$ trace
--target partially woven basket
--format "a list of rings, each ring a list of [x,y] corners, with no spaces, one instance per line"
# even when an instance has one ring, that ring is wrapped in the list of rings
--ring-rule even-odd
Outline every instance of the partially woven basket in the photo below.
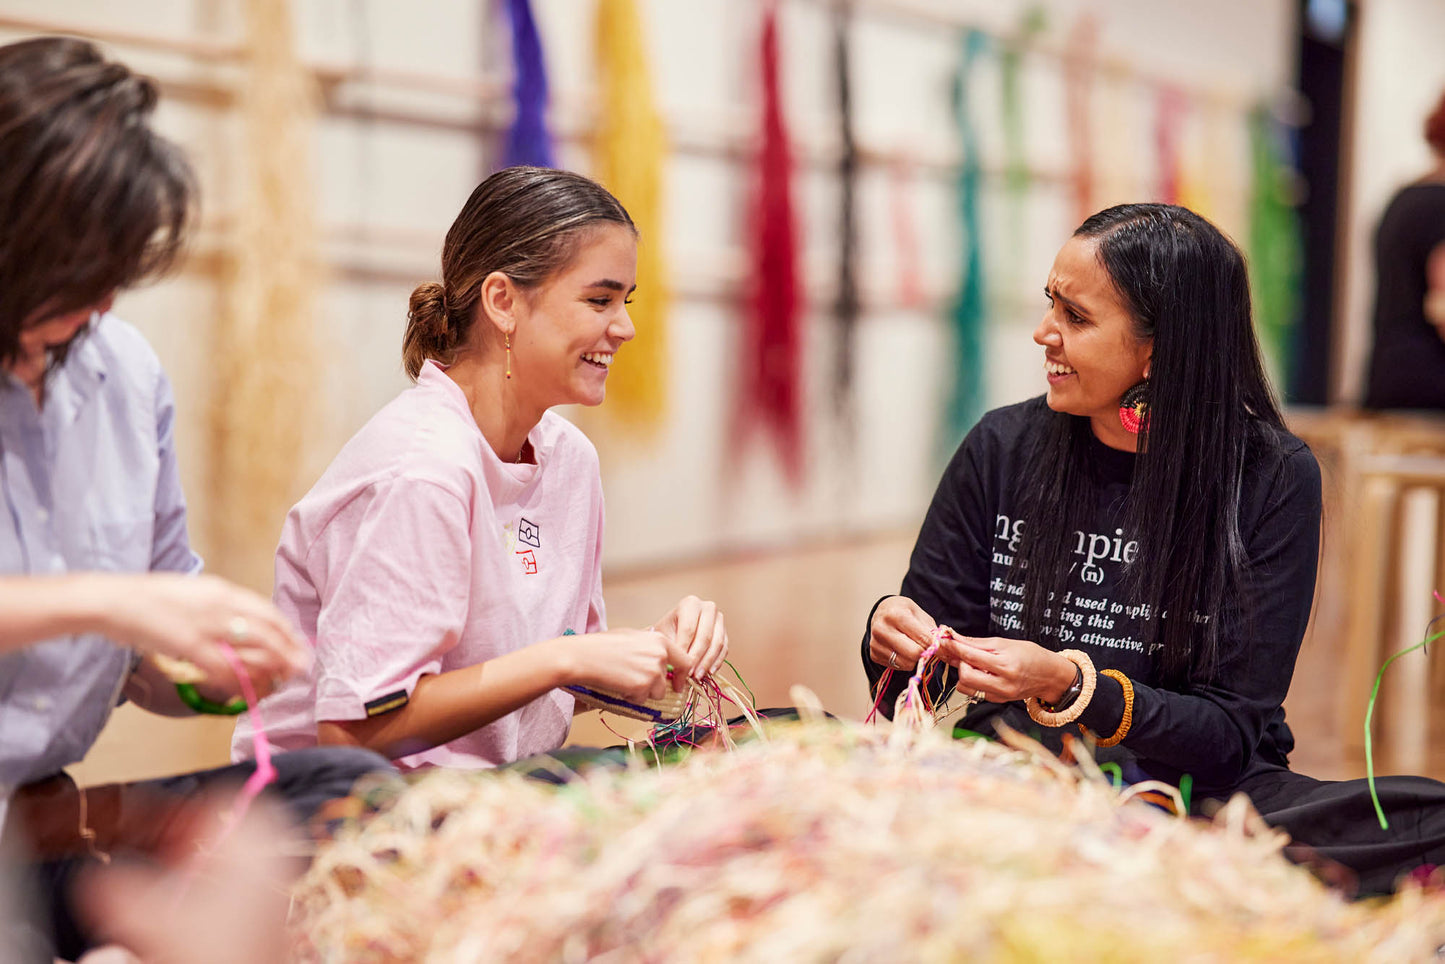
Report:
[[[564,688],[582,702],[594,708],[617,715],[654,723],[663,723],[675,721],[683,715],[686,707],[686,694],[669,690],[668,694],[660,699],[636,702],[618,694],[592,687],[569,685]]]

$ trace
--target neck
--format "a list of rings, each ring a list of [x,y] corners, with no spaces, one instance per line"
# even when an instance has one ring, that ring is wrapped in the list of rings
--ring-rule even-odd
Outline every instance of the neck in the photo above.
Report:
[[[1116,412],[1105,416],[1092,416],[1090,420],[1093,433],[1097,439],[1110,448],[1122,451],[1138,453],[1138,436],[1125,430]]]
[[[520,401],[511,380],[506,379],[502,363],[467,353],[446,369],[446,374],[462,389],[474,418],[483,436],[498,458],[505,462],[521,462],[528,434],[540,420],[542,412],[531,410]]]

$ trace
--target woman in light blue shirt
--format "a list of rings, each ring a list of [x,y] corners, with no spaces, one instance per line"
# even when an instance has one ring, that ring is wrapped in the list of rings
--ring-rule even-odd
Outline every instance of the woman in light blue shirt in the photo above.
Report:
[[[268,600],[213,577],[197,576],[202,562],[189,546],[174,447],[172,390],[156,356],[137,331],[109,313],[113,293],[168,268],[179,256],[195,188],[190,168],[178,149],[148,128],[155,87],[80,39],[42,38],[0,47],[0,361],[0,784],[0,823],[8,839],[44,859],[33,871],[44,918],[18,943],[0,932],[6,948],[41,959],[79,956],[94,940],[70,915],[70,881],[90,857],[106,849],[148,851],[167,834],[167,816],[207,784],[244,781],[252,764],[139,785],[75,790],[62,768],[83,758],[120,699],[166,715],[190,712],[150,657],[163,655],[188,661],[206,677],[196,687],[208,700],[225,701],[239,686],[216,644],[228,641],[261,693],[306,663],[306,647]],[[303,821],[328,798],[344,795],[357,775],[387,767],[380,757],[351,747],[279,755],[275,791]]]

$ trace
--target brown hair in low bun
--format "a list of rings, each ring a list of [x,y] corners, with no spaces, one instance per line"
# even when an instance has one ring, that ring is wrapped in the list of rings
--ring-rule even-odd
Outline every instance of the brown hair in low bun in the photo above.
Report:
[[[503,169],[485,179],[472,193],[447,234],[442,255],[442,283],[431,282],[418,286],[411,296],[403,347],[403,365],[414,380],[427,358],[448,365],[469,341],[476,317],[482,281],[498,270],[524,290],[538,287],[569,264],[586,229],[606,222],[635,227],[624,207],[606,189],[586,177],[566,171],[520,166]]]
[[[450,336],[443,285],[436,282],[427,282],[417,287],[409,299],[408,322],[404,336],[403,361],[406,372],[413,380],[417,377],[424,362],[428,357],[449,365],[458,344]]]

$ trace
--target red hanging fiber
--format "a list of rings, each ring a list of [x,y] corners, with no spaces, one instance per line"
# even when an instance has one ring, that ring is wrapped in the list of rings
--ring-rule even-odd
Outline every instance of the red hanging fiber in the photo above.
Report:
[[[742,384],[737,432],[741,441],[756,423],[772,433],[778,442],[783,466],[790,482],[800,484],[804,465],[800,371],[801,349],[800,300],[797,288],[796,235],[791,194],[791,152],[783,119],[778,77],[778,42],[775,9],[770,5],[764,14],[761,41],[763,123],[751,227],[753,286],[745,326]]]
[[[1169,204],[1178,204],[1180,197],[1181,170],[1180,145],[1183,123],[1188,107],[1187,101],[1182,91],[1166,83],[1158,88],[1154,132],[1159,178],[1155,200]]]

